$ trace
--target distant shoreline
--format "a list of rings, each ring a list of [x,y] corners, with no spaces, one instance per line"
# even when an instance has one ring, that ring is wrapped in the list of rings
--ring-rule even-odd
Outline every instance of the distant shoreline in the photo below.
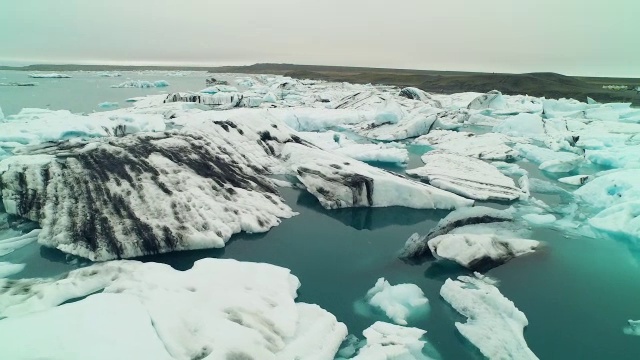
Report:
[[[205,71],[213,73],[238,73],[283,75],[291,77],[341,82],[382,84],[402,87],[413,86],[429,92],[450,94],[464,91],[485,92],[496,89],[508,95],[525,94],[533,96],[552,98],[573,98],[584,102],[589,96],[599,102],[629,102],[636,106],[640,106],[640,92],[633,90],[614,90],[602,89],[606,85],[625,85],[633,88],[640,87],[640,78],[585,77],[569,76],[553,73],[529,73],[521,74],[399,69],[287,64],[257,64],[245,66],[219,66],[215,67],[193,66],[91,65],[59,64],[39,64],[23,66],[0,66],[0,70],[29,71],[142,71],[146,70],[169,71]]]

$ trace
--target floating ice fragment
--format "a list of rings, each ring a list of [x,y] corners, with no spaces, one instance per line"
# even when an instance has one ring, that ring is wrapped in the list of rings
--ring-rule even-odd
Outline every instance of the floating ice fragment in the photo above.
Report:
[[[367,292],[366,299],[370,305],[381,310],[396,324],[407,325],[407,320],[412,314],[419,313],[425,313],[428,309],[428,300],[422,291],[417,285],[411,284],[404,284],[392,285],[383,278],[379,278],[374,287]]]

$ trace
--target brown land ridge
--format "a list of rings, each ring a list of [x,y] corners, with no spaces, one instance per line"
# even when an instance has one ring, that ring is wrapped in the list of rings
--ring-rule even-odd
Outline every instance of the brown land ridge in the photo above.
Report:
[[[418,70],[381,68],[283,64],[273,64],[265,63],[246,66],[203,67],[183,66],[135,66],[113,65],[32,65],[21,67],[7,67],[0,66],[0,70],[43,71],[118,71],[141,70],[167,70],[208,71],[212,73],[236,73],[284,75],[300,79],[310,79],[364,84],[368,83],[403,87],[412,86],[430,92],[449,94],[468,91],[485,92],[496,89],[507,95],[526,94],[533,96],[552,98],[571,98],[582,101],[589,97],[599,102],[629,102],[636,106],[640,106],[640,92],[632,89],[640,88],[640,79],[628,78],[590,77],[567,76],[555,73],[527,73],[521,74]],[[627,85],[629,90],[612,90],[603,88],[604,85]]]

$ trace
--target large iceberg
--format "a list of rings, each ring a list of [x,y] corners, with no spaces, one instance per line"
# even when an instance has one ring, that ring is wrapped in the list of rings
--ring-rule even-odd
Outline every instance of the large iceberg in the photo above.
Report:
[[[452,209],[462,207],[471,206],[473,202],[457,195],[414,181],[405,178],[393,173],[379,169],[349,158],[304,146],[291,141],[283,146],[282,155],[288,165],[290,170],[306,188],[310,192],[317,197],[324,208],[331,209],[350,207],[373,207],[402,206],[419,209]]]
[[[447,279],[441,289],[440,294],[452,307],[467,319],[466,323],[456,322],[455,325],[459,332],[488,359],[508,359],[517,360],[538,359],[527,345],[523,335],[523,329],[529,324],[525,314],[516,308],[513,302],[504,297],[491,281],[478,275],[475,277],[461,276],[456,280]]]
[[[413,234],[406,242],[400,254],[400,258],[418,258],[433,255],[429,246],[428,242],[436,237],[454,232],[458,229],[465,229],[467,230],[474,225],[513,222],[513,215],[506,211],[480,206],[460,209],[453,211],[438,222],[437,226],[432,229],[428,234],[421,236],[417,234]]]
[[[168,265],[130,261],[118,261],[99,264],[70,272],[60,279],[42,279],[0,280],[3,295],[0,304],[0,328],[0,353],[15,359],[45,358],[54,360],[95,359],[315,359],[332,360],[347,332],[346,326],[338,322],[334,316],[316,305],[293,302],[300,282],[286,269],[267,264],[239,262],[234,260],[206,259],[196,262],[189,271],[176,271]]]
[[[444,234],[436,237],[428,241],[428,245],[432,253],[438,258],[451,260],[468,269],[482,272],[503,264],[516,257],[533,252],[535,248],[539,245],[539,241],[523,239],[513,239],[503,238],[490,234]]]
[[[0,188],[6,212],[38,221],[42,227],[38,242],[67,252],[94,260],[122,258],[179,250],[222,247],[232,234],[240,232],[264,232],[294,214],[282,201],[272,183],[265,178],[268,146],[260,140],[261,135],[248,126],[221,123],[210,125],[216,131],[208,134],[197,132],[142,133],[134,136],[96,139],[88,142],[71,141],[40,147],[25,155],[11,157],[0,162]]]
[[[439,150],[429,152],[421,157],[425,165],[419,168],[407,170],[407,174],[416,176],[434,186],[474,200],[489,200],[508,201],[517,199],[524,195],[522,190],[516,186],[512,179],[504,175],[492,165],[477,159],[452,153],[447,153]]]
[[[459,132],[447,130],[433,130],[429,134],[421,136],[414,140],[414,143],[420,145],[428,145],[443,151],[486,160],[514,160],[519,153],[506,144],[511,142],[508,137],[500,134],[491,133],[480,135],[476,135],[469,132]]]
[[[153,82],[144,80],[129,80],[119,84],[110,86],[113,88],[157,88],[166,87],[170,85],[167,81],[163,80],[158,80]]]

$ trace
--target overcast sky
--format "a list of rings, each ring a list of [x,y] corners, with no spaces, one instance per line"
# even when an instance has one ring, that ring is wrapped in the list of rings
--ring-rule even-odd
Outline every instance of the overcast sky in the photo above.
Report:
[[[319,1],[295,0],[99,0],[0,0],[0,63],[180,63],[208,65],[271,62],[499,72],[550,71],[573,75],[640,76],[640,0],[583,1],[579,0],[329,0]]]

